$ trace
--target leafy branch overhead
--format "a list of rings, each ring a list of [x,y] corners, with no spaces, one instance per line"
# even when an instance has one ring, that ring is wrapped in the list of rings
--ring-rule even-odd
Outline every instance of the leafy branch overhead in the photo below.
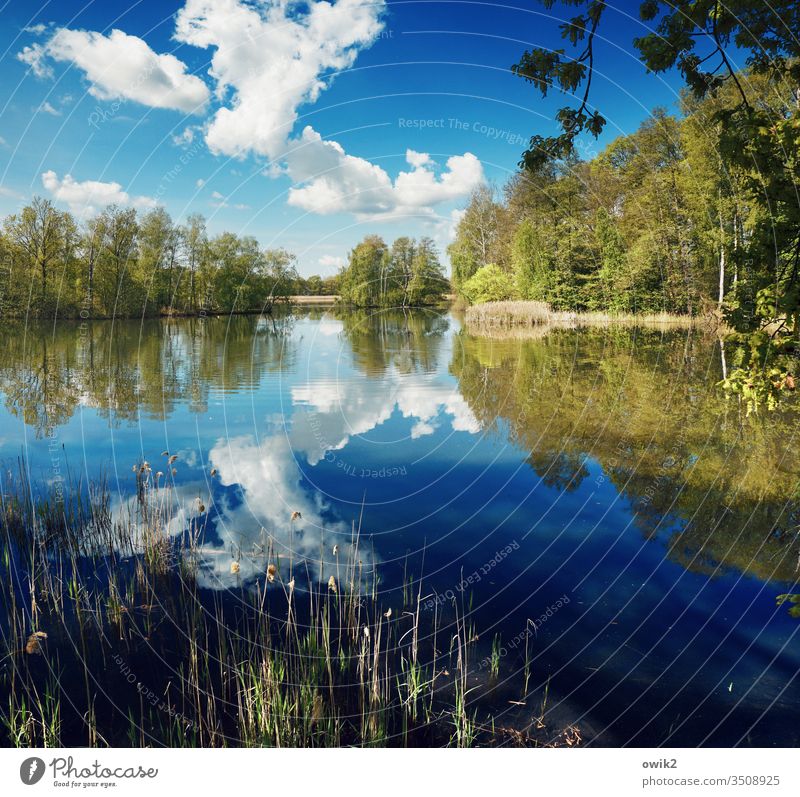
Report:
[[[800,28],[800,5],[793,0],[782,0],[769,4],[744,0],[680,0],[668,3],[657,0],[645,0],[638,9],[641,21],[652,24],[651,32],[632,41],[648,71],[662,73],[677,67],[689,89],[700,99],[729,82],[735,83],[744,109],[750,109],[746,91],[728,54],[731,45],[748,53],[747,66],[751,72],[789,81],[796,86],[800,81],[800,40],[795,34]],[[533,84],[544,98],[553,86],[565,93],[576,94],[580,100],[579,107],[563,106],[555,115],[563,132],[556,136],[533,135],[519,163],[522,168],[535,171],[549,159],[563,159],[572,153],[575,138],[584,131],[598,137],[606,121],[599,111],[590,107],[590,92],[595,64],[594,45],[601,18],[608,7],[604,0],[563,0],[563,5],[581,9],[581,13],[560,24],[562,38],[581,51],[568,56],[564,49],[552,50],[537,48],[524,52],[518,63],[511,67],[513,73]],[[547,10],[554,8],[555,0],[541,0]]]
[[[558,136],[552,137],[533,135],[520,163],[521,167],[535,171],[550,159],[564,159],[572,152],[574,138],[585,129],[597,137],[601,133],[606,121],[598,111],[589,109],[588,103],[594,65],[594,40],[603,11],[606,5],[602,0],[591,0],[585,13],[574,17],[560,26],[562,37],[574,46],[586,42],[582,52],[575,57],[567,57],[564,49],[551,50],[539,48],[524,52],[518,63],[512,66],[513,73],[533,84],[544,98],[552,86],[557,86],[562,92],[574,94],[585,80],[581,103],[577,109],[566,106],[558,110],[556,117],[564,132]],[[544,0],[545,8],[552,9],[553,0]],[[579,0],[568,5],[583,5],[585,0]]]

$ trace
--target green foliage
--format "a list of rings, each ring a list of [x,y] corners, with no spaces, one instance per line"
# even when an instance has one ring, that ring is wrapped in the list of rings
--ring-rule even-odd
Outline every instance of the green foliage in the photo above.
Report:
[[[712,263],[718,265],[716,304],[737,331],[757,336],[750,343],[738,337],[737,367],[725,379],[726,388],[746,398],[750,410],[775,404],[775,384],[793,384],[796,362],[790,356],[800,350],[800,205],[796,197],[800,176],[800,105],[796,88],[800,82],[800,7],[795,0],[760,3],[744,0],[721,3],[716,0],[644,0],[639,13],[651,32],[633,41],[647,70],[658,73],[677,68],[686,82],[690,122],[681,125],[679,135],[665,136],[667,118],[656,119],[651,138],[662,138],[658,171],[665,180],[649,198],[651,217],[660,227],[647,244],[641,239],[632,244],[640,255],[630,266],[639,270],[668,269],[659,281],[668,310],[681,303],[690,314],[713,296]],[[577,138],[584,131],[597,136],[605,124],[599,112],[587,109],[594,65],[593,42],[605,5],[601,0],[564,0],[564,4],[581,12],[561,26],[564,38],[580,49],[573,55],[541,49],[526,51],[512,70],[545,96],[551,86],[582,97],[579,108],[563,107],[555,114],[563,132],[555,137],[534,136],[519,165],[533,174],[573,155]],[[638,150],[622,146],[614,153],[623,169],[636,165]],[[738,73],[728,55],[731,47],[747,54],[747,70]],[[653,292],[636,289],[635,300],[649,303]],[[605,254],[600,253],[607,276],[611,276]],[[541,0],[550,9],[554,0]]]
[[[510,276],[494,264],[489,264],[478,269],[473,276],[462,285],[462,291],[471,303],[476,304],[493,301],[502,301],[512,298],[514,291],[514,285]]]
[[[429,238],[424,237],[417,241],[407,237],[398,238],[389,249],[380,237],[372,235],[367,237],[351,251],[348,264],[339,275],[339,294],[344,303],[359,307],[407,307],[428,305],[441,301],[448,287],[434,242]]]
[[[154,209],[139,217],[134,209],[111,206],[84,223],[81,231],[70,213],[57,211],[50,201],[36,197],[28,207],[6,219],[0,239],[0,312],[7,316],[122,317],[178,313],[248,311],[269,308],[276,299],[293,294],[298,282],[294,256],[282,249],[262,251],[254,238],[225,233],[209,240],[202,215],[190,215],[185,225],[177,226],[163,208]]]
[[[629,312],[635,308],[635,300],[630,284],[625,241],[617,225],[606,209],[601,207],[597,212],[595,228],[595,233],[600,262],[598,277],[602,295],[602,308],[616,312]]]
[[[800,594],[793,594],[789,593],[776,596],[776,605],[780,606],[788,604],[788,612],[791,617],[800,618]]]
[[[500,255],[503,207],[497,201],[491,187],[484,185],[474,191],[457,225],[454,242],[447,248],[452,267],[452,283],[458,291],[464,283],[472,277],[479,268],[503,259]]]

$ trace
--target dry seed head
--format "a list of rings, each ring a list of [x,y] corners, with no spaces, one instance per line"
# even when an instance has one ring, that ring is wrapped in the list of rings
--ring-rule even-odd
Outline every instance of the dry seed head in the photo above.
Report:
[[[391,606],[384,614],[384,616],[386,619],[390,619],[392,615],[392,611]]]
[[[234,574],[238,574],[240,571],[240,566],[239,562],[235,561],[234,560],[231,564],[231,573]]]
[[[333,547],[333,554],[334,556],[338,556],[339,548],[338,544],[335,544]]]
[[[270,562],[267,569],[267,576],[269,583],[274,581],[277,570],[276,566]]]
[[[178,455],[176,454],[171,456],[170,456],[168,460],[168,464],[171,465],[178,459]]]
[[[210,474],[212,477],[216,476],[217,472],[217,470],[216,468],[212,468],[210,472]]]
[[[174,477],[177,473],[177,469],[173,467],[171,472]]]
[[[169,456],[169,454],[168,450],[165,450],[161,452],[161,456]]]
[[[329,590],[336,594],[337,594],[337,586],[335,578],[333,575],[331,575],[328,582],[328,586]]]
[[[41,646],[39,640],[48,638],[45,632],[38,631],[33,633],[28,637],[25,648],[25,652],[30,655],[38,654],[41,653]]]
[[[291,522],[292,522],[298,519],[301,519],[302,517],[301,513],[298,511],[293,511],[291,515]]]

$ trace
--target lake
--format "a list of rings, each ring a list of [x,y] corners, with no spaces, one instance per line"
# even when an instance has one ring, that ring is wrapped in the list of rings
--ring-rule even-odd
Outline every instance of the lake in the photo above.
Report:
[[[348,543],[359,524],[363,567],[378,571],[377,590],[387,601],[417,578],[421,611],[432,615],[459,606],[475,634],[470,681],[482,709],[512,726],[536,706],[552,727],[577,726],[586,742],[599,745],[798,745],[797,707],[800,696],[800,623],[776,597],[798,591],[798,427],[795,417],[773,413],[753,420],[714,386],[722,377],[720,343],[699,330],[557,329],[532,339],[479,337],[466,332],[456,315],[433,310],[354,312],[304,308],[270,317],[254,317],[5,325],[0,366],[0,450],[6,485],[22,465],[35,488],[106,481],[112,517],[123,516],[136,496],[138,467],[146,460],[175,503],[168,530],[178,537],[201,515],[205,516],[197,590],[213,606],[263,581],[265,561],[257,554],[268,535],[281,556],[294,562],[306,582],[326,581],[332,572],[321,552]],[[527,656],[530,689],[519,693]],[[67,643],[51,632],[52,646]]]

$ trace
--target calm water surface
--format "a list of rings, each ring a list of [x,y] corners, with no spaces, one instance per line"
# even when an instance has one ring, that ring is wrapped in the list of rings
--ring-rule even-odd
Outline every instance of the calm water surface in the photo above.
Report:
[[[481,660],[498,634],[502,663],[492,698],[500,714],[526,711],[515,705],[527,634],[534,684],[547,699],[548,716],[554,724],[578,723],[595,744],[675,745],[798,744],[800,625],[775,596],[798,590],[797,423],[777,414],[753,423],[713,388],[721,377],[719,345],[696,332],[561,329],[533,341],[469,336],[453,316],[432,312],[348,313],[304,311],[281,317],[5,326],[0,368],[0,457],[10,470],[23,457],[35,483],[107,478],[117,513],[134,499],[133,464],[143,459],[166,471],[162,450],[177,454],[173,529],[178,535],[203,503],[209,512],[200,585],[209,591],[230,589],[263,575],[263,561],[243,555],[239,574],[230,573],[230,550],[255,551],[266,533],[318,578],[320,550],[346,540],[361,515],[365,554],[381,573],[381,588],[390,595],[410,572],[423,577],[426,611],[462,601],[479,636],[474,681],[487,680]],[[289,539],[286,519],[295,511],[302,514]]]

